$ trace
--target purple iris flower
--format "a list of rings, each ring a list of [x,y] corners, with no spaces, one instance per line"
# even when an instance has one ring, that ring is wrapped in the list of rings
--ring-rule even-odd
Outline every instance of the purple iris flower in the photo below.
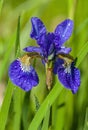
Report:
[[[31,65],[31,60],[34,58],[41,58],[42,62],[45,66],[46,70],[46,83],[49,89],[51,88],[53,80],[53,74],[57,74],[58,76],[58,78],[63,85],[65,87],[69,89],[74,93],[76,93],[80,85],[80,73],[79,69],[75,67],[75,65],[73,57],[69,55],[71,48],[66,48],[66,47],[62,45],[68,40],[72,33],[73,29],[73,21],[69,19],[67,19],[58,25],[57,26],[54,32],[51,33],[47,32],[46,28],[43,23],[39,18],[35,17],[33,17],[32,19],[31,17],[32,29],[30,35],[31,38],[35,39],[38,45],[37,47],[31,46],[29,46],[23,49],[28,54],[20,58],[19,58],[12,62],[9,68],[9,76],[12,82],[16,85],[23,89],[23,90],[28,91],[33,87],[38,85],[39,81],[38,75],[37,74],[35,70]]]

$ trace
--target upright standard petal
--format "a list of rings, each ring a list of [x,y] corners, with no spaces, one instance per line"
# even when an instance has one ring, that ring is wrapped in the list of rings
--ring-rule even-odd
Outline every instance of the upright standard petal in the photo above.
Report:
[[[56,27],[54,34],[55,34],[55,42],[56,46],[60,46],[65,42],[68,40],[72,33],[73,29],[73,21],[69,19],[67,19],[64,21]]]
[[[29,91],[33,87],[38,85],[39,81],[37,74],[32,66],[27,66],[21,63],[22,62],[18,59],[17,59],[11,63],[9,69],[9,76],[11,80],[15,85],[20,87],[22,89],[26,91]]]
[[[55,50],[54,45],[54,40],[53,42],[54,38],[54,34],[52,33],[47,33],[46,35],[42,35],[38,42],[39,42],[40,46],[40,47],[42,50],[44,57],[47,57],[52,54]]]
[[[46,29],[43,23],[40,19],[36,17],[32,17],[31,20],[32,25],[32,29],[30,35],[31,38],[38,40],[41,36],[41,35],[45,35],[46,33]]]
[[[58,69],[58,77],[60,81],[64,86],[65,87],[69,89],[71,89],[72,93],[74,93],[74,95],[77,91],[80,85],[80,73],[79,69],[71,65],[71,68],[69,65],[66,69],[63,65],[62,67]]]

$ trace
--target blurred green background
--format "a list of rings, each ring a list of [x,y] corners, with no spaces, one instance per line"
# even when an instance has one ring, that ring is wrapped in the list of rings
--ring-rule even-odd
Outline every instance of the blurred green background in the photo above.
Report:
[[[70,39],[66,42],[66,46],[72,47],[72,51],[71,54],[75,57],[76,57],[82,47],[84,46],[88,39],[88,0],[19,0],[15,1],[11,0],[0,0],[0,104],[2,104],[8,80],[8,69],[9,65],[15,58],[15,49],[16,37],[18,18],[20,15],[20,38],[21,56],[23,53],[22,49],[27,46],[30,45],[36,45],[36,42],[29,37],[29,34],[31,29],[31,25],[30,21],[31,17],[35,16],[41,18],[44,23],[48,31],[54,31],[55,27],[62,21],[67,18],[73,19],[74,23],[74,30],[72,35]],[[83,60],[79,66],[79,68],[81,71],[81,85],[77,93],[78,94],[73,95],[69,90],[65,89],[62,91],[57,99],[55,104],[57,109],[56,108],[55,115],[55,130],[88,130],[88,122],[86,125],[85,121],[87,120],[87,115],[86,113],[88,105],[88,55],[86,55],[86,56]],[[40,84],[30,92],[25,94],[22,90],[22,97],[20,98],[24,97],[21,108],[22,112],[20,120],[19,127],[15,129],[14,125],[14,121],[11,119],[14,119],[14,109],[13,111],[14,98],[12,98],[9,111],[8,117],[6,123],[6,130],[28,130],[28,126],[32,119],[33,119],[36,107],[35,106],[33,94],[37,96],[37,102],[42,103],[46,95],[45,75],[45,71],[44,66],[39,62],[41,61],[37,60],[36,63],[35,67],[39,75],[40,80]],[[15,99],[15,106],[16,104],[16,100],[18,99]]]

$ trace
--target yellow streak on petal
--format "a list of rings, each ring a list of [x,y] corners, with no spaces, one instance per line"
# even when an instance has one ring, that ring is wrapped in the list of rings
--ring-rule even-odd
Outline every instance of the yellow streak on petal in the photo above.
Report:
[[[21,64],[23,64],[27,66],[30,66],[31,62],[30,64],[31,57],[27,56],[29,55],[25,55],[22,57],[18,59],[23,63]]]

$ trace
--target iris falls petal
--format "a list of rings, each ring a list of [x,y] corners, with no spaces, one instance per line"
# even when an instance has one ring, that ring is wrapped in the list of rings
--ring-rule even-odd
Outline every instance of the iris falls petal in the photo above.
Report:
[[[53,70],[54,74],[57,74],[58,70],[64,62],[62,59],[57,58],[55,61]]]
[[[60,81],[64,86],[65,87],[69,89],[72,89],[70,90],[74,93],[76,93],[80,85],[80,73],[79,69],[73,66],[68,66],[70,67],[66,68],[62,66],[63,67],[59,68],[57,74],[58,72],[58,77]]]
[[[33,87],[38,85],[39,81],[37,74],[32,66],[27,66],[23,65],[19,59],[17,59],[11,63],[9,69],[9,76],[11,80],[15,85],[20,87],[21,88],[26,91],[29,91]]]

